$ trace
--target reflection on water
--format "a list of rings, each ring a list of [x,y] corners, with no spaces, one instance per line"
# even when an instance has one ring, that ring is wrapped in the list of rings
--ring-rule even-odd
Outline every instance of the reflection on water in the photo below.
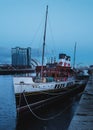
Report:
[[[19,115],[19,117],[17,121],[17,126],[16,123],[16,112],[15,99],[13,86],[12,81],[12,76],[0,76],[0,130],[35,130],[67,130],[67,129],[75,111],[79,101],[80,97],[80,96],[75,97],[75,98],[64,101],[61,100],[61,99],[49,105],[46,105],[38,110],[34,110],[33,112],[40,117],[45,118],[53,117],[53,116],[58,114],[59,116],[51,120],[40,120],[33,116],[34,115],[30,112],[23,114]]]

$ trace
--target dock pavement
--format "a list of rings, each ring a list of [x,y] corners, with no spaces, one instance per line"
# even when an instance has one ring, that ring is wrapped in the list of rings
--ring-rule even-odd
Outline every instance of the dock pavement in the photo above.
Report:
[[[93,130],[93,74],[91,75],[90,76],[88,82],[83,93],[78,106],[76,110],[75,115],[74,115],[70,124],[68,130]]]

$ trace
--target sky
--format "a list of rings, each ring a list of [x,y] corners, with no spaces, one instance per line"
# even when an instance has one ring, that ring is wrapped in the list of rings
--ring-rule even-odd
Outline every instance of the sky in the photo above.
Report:
[[[0,0],[0,63],[6,63],[11,61],[11,48],[18,47],[31,47],[32,49],[37,48],[41,51],[43,40],[43,36],[44,28],[45,16],[46,6],[47,4],[49,8],[48,11],[47,30],[46,39],[46,47],[47,53],[48,53],[53,56],[55,56],[59,54],[60,53],[66,53],[66,54],[71,56],[72,62],[73,63],[73,55],[74,50],[75,42],[77,43],[76,52],[76,65],[89,65],[93,64],[92,56],[93,54],[93,4],[93,0]]]

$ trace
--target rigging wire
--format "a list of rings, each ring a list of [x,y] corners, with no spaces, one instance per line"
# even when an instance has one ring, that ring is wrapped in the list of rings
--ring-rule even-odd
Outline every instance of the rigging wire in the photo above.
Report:
[[[55,46],[55,41],[53,35],[53,33],[51,23],[49,15],[48,17],[48,23],[51,34],[51,39],[52,37],[53,44],[52,49],[53,47],[52,52],[55,57],[57,53],[56,49],[57,50]]]
[[[32,38],[32,45],[33,43],[36,38],[36,34],[38,33],[43,22],[43,20],[41,20],[39,25],[34,34]],[[42,19],[43,19],[43,18],[42,17]]]
[[[39,116],[34,112],[33,111],[29,105],[27,100],[25,96],[25,93],[23,91],[23,95],[26,103],[30,111],[33,115],[34,116],[38,119],[41,120],[45,121],[54,119],[55,118],[56,118],[62,114],[70,107],[74,104],[72,103],[69,105],[62,111],[53,116],[46,118],[44,118]]]

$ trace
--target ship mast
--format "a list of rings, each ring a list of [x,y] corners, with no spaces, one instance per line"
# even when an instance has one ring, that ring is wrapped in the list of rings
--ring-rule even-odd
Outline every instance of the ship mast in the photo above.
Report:
[[[43,41],[43,45],[42,56],[42,60],[41,73],[41,77],[43,77],[43,71],[44,59],[45,50],[45,46],[46,34],[47,21],[48,11],[48,4],[46,7],[46,12],[45,23],[44,32]]]
[[[75,42],[74,50],[74,54],[73,65],[73,70],[75,68],[76,56],[76,44],[78,43]]]

